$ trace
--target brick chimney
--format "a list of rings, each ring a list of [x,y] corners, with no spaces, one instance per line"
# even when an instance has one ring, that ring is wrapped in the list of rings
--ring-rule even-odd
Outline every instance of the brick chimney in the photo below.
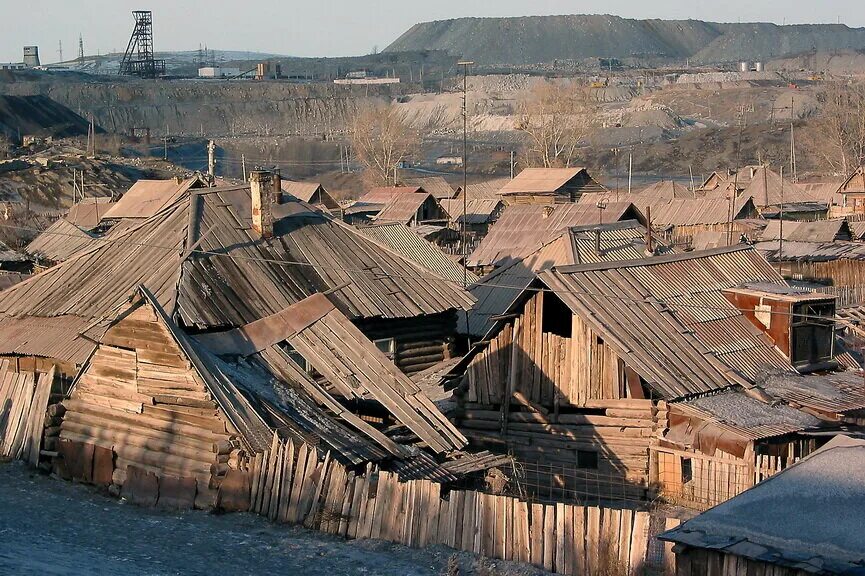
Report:
[[[263,238],[271,238],[273,234],[274,219],[273,214],[273,205],[281,203],[281,178],[279,174],[263,170],[255,170],[250,173],[251,202],[252,214],[252,228]]]

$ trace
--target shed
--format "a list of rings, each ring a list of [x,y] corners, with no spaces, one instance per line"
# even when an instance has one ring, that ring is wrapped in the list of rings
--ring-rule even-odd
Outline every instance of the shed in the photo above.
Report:
[[[584,193],[597,193],[607,190],[593,178],[583,166],[573,168],[526,168],[501,188],[499,192],[506,204],[540,204],[574,202]]]
[[[390,200],[384,205],[374,218],[375,222],[395,222],[411,226],[426,224],[445,223],[447,219],[447,215],[432,194],[416,193],[408,194],[394,194]]]
[[[322,208],[323,210],[337,212],[341,209],[339,203],[333,198],[322,184],[317,182],[301,182],[282,180],[281,185],[283,191],[306,203]]]

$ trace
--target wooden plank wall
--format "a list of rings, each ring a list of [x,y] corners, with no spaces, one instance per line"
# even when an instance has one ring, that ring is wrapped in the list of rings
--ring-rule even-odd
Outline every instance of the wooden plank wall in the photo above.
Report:
[[[270,451],[255,456],[246,480],[235,476],[248,473],[232,471],[220,492],[220,501],[248,503],[248,510],[265,516],[275,521],[292,523],[350,538],[377,538],[416,547],[438,544],[494,558],[526,562],[556,573],[580,575],[590,573],[637,574],[644,564],[649,540],[649,512],[558,504],[545,505],[525,502],[515,498],[470,491],[451,490],[444,498],[439,484],[424,480],[399,481],[397,476],[368,465],[363,475],[351,472],[330,457],[305,444],[299,446],[274,438]]]
[[[661,447],[651,447],[655,453],[658,466],[658,482],[659,494],[667,501],[698,509],[706,509],[726,501],[755,485],[755,467],[747,461],[734,457],[708,456],[702,453],[678,450]],[[690,461],[690,478],[686,483],[683,475],[683,458]],[[758,469],[756,482],[760,481]]]
[[[810,576],[811,572],[764,562],[755,561],[742,557],[716,551],[691,548],[687,548],[676,556],[676,573],[680,576],[692,576],[700,574],[716,574],[720,576],[733,576],[744,574],[751,576]]]
[[[25,460],[33,466],[38,465],[44,436],[48,405],[55,373],[53,369],[41,374],[33,372],[19,372],[15,370],[16,364],[8,359],[3,359],[0,363],[0,458]]]
[[[472,361],[467,368],[468,389],[467,401],[482,404],[500,404],[509,390],[521,392],[527,399],[544,406],[552,406],[556,401],[562,406],[583,407],[590,400],[626,398],[623,364],[614,350],[607,345],[577,316],[572,316],[571,338],[543,332],[542,325],[544,292],[539,292],[530,298],[518,318],[506,325]]]
[[[85,368],[70,398],[64,401],[66,411],[60,434],[64,458],[68,474],[74,477],[76,470],[86,482],[92,480],[93,452],[79,450],[80,446],[93,446],[105,451],[101,477],[103,483],[124,486],[131,467],[138,474],[153,475],[152,484],[159,478],[185,479],[194,481],[198,508],[213,505],[217,487],[229,467],[229,461],[238,462],[237,437],[228,430],[214,400],[167,330],[149,307],[141,306],[111,328]]]

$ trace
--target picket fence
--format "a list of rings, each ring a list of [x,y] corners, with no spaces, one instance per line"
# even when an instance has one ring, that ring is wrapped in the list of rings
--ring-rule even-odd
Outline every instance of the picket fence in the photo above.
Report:
[[[270,452],[256,454],[248,472],[230,471],[220,487],[220,504],[227,509],[244,508],[279,522],[298,524],[342,537],[380,539],[415,547],[439,544],[493,558],[530,563],[547,570],[566,575],[624,574],[642,574],[650,538],[649,512],[562,504],[529,503],[512,497],[492,495],[475,491],[452,490],[443,495],[440,484],[425,480],[400,481],[396,475],[368,465],[363,474],[356,474],[332,459],[329,452],[321,458],[318,450],[304,443],[284,442],[274,437]]]

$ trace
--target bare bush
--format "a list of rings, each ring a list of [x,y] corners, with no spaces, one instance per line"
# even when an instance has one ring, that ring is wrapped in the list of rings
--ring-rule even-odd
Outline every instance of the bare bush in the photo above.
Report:
[[[519,104],[519,115],[516,128],[528,137],[526,164],[530,166],[553,167],[560,166],[569,167],[574,159],[576,151],[589,133],[597,114],[597,106],[593,99],[589,90],[584,87],[571,84],[542,83],[536,86],[525,100]]]
[[[352,149],[354,156],[363,167],[365,176],[372,185],[395,185],[395,168],[414,153],[418,146],[417,134],[406,121],[405,114],[393,105],[377,103],[360,106],[350,125]]]
[[[811,146],[815,152],[832,171],[848,175],[851,171],[865,162],[865,83],[851,84],[840,82],[830,83],[820,98],[822,106],[822,114],[818,121]]]

